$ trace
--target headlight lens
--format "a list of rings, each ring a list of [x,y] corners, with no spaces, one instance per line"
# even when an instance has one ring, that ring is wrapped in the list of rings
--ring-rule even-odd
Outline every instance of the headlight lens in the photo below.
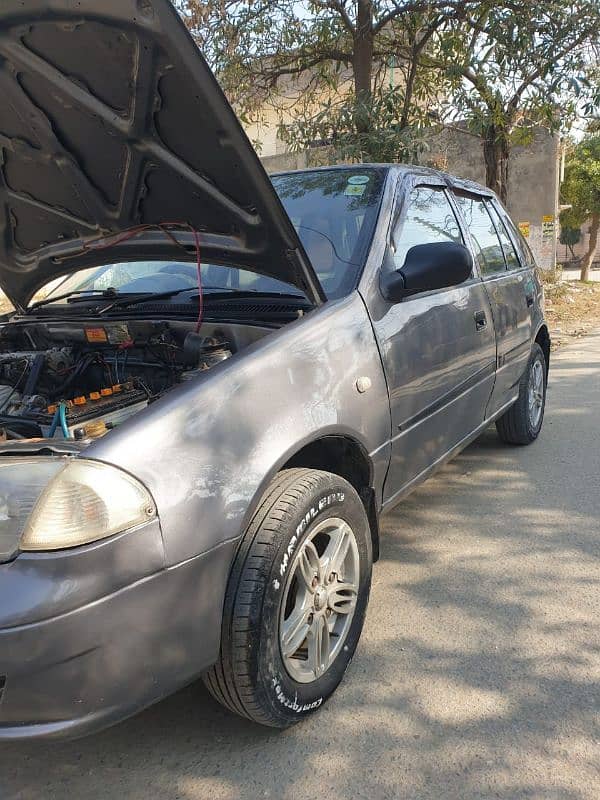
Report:
[[[36,503],[49,482],[65,465],[64,459],[56,458],[14,458],[9,457],[0,459],[0,562],[8,560],[18,552],[21,536]]]
[[[19,538],[18,549],[28,551],[46,551],[72,547],[96,541],[137,526],[156,516],[156,508],[150,495],[138,481],[115,467],[82,459],[28,459],[25,464],[19,459],[10,459],[11,465],[0,462],[0,530],[6,525],[6,542]],[[4,485],[10,490],[5,497]],[[6,513],[2,516],[3,504]]]

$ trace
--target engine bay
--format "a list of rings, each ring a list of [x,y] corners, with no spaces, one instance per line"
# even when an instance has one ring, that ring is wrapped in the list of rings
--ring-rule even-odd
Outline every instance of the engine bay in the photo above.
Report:
[[[245,346],[267,334],[268,330],[245,325],[204,323],[197,333],[193,325],[186,322],[139,319],[100,322],[96,319],[88,324],[84,322],[61,322],[7,323],[0,327],[0,440],[61,437],[82,440],[101,436],[181,383],[192,379],[228,358]]]

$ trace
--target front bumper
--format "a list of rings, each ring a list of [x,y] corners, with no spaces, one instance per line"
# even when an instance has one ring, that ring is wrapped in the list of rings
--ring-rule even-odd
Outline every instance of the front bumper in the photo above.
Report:
[[[31,569],[34,559],[24,559],[0,566],[0,582],[19,561],[18,583],[11,579],[15,588],[23,596],[37,597],[35,601],[37,621],[19,618],[16,607],[12,609],[12,621],[0,612],[0,741],[36,738],[69,738],[95,731],[126,717],[176,690],[215,662],[218,654],[223,600],[234,544],[226,543],[174,567],[161,568],[98,597],[88,597],[95,592],[82,580],[77,588],[80,599],[88,595],[83,605],[59,610],[61,589],[72,607],[76,596],[71,592],[69,578],[63,575],[55,593],[48,592],[35,569]],[[114,576],[119,564],[113,558],[103,559],[104,574]],[[110,555],[110,548],[104,548],[104,555]]]

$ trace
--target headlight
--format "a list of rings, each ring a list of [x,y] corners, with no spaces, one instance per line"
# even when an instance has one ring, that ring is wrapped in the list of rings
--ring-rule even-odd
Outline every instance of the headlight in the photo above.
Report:
[[[23,531],[39,497],[49,482],[65,465],[65,460],[56,458],[14,458],[8,457],[0,459],[0,562],[10,559],[16,554]]]
[[[147,490],[135,479],[115,467],[82,459],[49,459],[39,458],[22,460],[10,458],[10,464],[0,460],[0,530],[7,524],[7,540],[19,536],[18,549],[28,551],[45,551],[72,547],[96,541],[137,526],[156,516],[156,508]],[[4,520],[1,513],[3,503],[7,511]],[[11,490],[5,497],[6,487]]]

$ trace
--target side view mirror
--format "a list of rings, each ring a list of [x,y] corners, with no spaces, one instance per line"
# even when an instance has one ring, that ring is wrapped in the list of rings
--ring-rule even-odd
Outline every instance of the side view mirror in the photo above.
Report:
[[[448,241],[413,246],[408,250],[403,267],[399,270],[384,275],[382,279],[382,290],[387,301],[398,302],[407,296],[419,292],[428,291],[456,286],[468,279],[472,273],[473,261],[471,253],[463,244]]]

